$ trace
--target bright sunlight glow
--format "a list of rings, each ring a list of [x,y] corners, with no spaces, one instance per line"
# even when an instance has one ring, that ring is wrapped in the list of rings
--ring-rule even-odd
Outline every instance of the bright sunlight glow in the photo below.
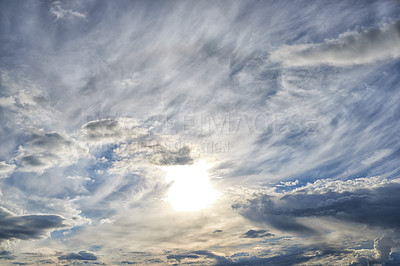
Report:
[[[173,182],[168,193],[167,201],[171,204],[176,211],[188,212],[191,211],[196,211],[207,207],[217,199],[220,193],[212,188],[207,171],[208,165],[203,161],[201,161],[192,165],[178,166],[171,166],[166,169],[167,173],[166,178],[168,182]]]

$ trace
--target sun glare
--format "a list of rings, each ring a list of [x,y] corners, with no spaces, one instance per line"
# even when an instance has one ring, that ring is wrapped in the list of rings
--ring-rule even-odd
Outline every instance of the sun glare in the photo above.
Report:
[[[217,199],[219,195],[219,192],[213,189],[211,185],[207,171],[207,164],[203,161],[202,161],[192,165],[178,166],[171,166],[166,169],[167,173],[166,178],[168,182],[173,182],[168,192],[167,200],[173,207],[177,211],[187,212],[192,211],[196,211],[207,207]]]

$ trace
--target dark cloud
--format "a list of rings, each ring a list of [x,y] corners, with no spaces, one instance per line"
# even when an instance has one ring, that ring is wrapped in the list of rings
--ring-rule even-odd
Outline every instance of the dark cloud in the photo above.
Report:
[[[146,130],[140,127],[138,122],[134,119],[128,118],[121,118],[117,119],[107,119],[92,121],[82,126],[84,132],[84,136],[88,141],[97,143],[101,144],[110,143],[119,143],[137,138],[145,134]]]
[[[190,155],[190,148],[185,146],[176,151],[166,150],[168,149],[162,149],[153,155],[151,160],[154,164],[161,165],[183,165],[192,164],[193,160]]]
[[[249,256],[249,253],[245,252],[237,252],[239,253],[235,253],[235,254],[231,256],[232,258],[239,257]]]
[[[332,249],[323,249],[319,250],[307,249],[302,249],[300,248],[289,251],[282,255],[267,257],[250,256],[247,252],[237,253],[229,258],[224,256],[217,255],[210,251],[204,250],[195,251],[182,254],[166,256],[169,259],[175,259],[179,262],[184,259],[196,259],[200,263],[206,259],[210,259],[214,260],[215,265],[286,265],[293,265],[310,261],[322,259],[329,256],[340,258],[352,252],[346,251],[340,251]]]
[[[265,195],[261,195],[261,196],[248,200],[248,203],[243,205],[239,204],[232,205],[232,209],[240,209],[242,214],[247,218],[254,221],[266,223],[271,226],[283,231],[294,232],[299,232],[309,234],[315,232],[311,229],[297,222],[295,216],[286,213],[282,210],[276,207],[274,202],[270,196]]]
[[[66,254],[67,255],[59,256],[58,259],[61,260],[97,260],[97,256],[93,253],[86,251],[79,251],[78,253],[74,253],[74,252]]]
[[[71,144],[71,141],[68,140],[63,137],[58,133],[54,132],[50,132],[52,133],[38,134],[33,135],[32,139],[30,143],[31,146],[34,147],[42,148],[51,149],[59,148],[64,145],[68,145],[67,146]]]
[[[0,252],[0,256],[4,256],[12,254],[11,253],[11,252],[3,250],[1,251]]]
[[[63,227],[65,226],[63,223],[64,219],[57,215],[31,215],[17,216],[13,215],[2,207],[0,207],[0,241],[10,239],[20,239],[24,240],[36,238],[39,238],[45,234],[47,230]]]
[[[26,166],[40,166],[45,164],[37,157],[32,155],[28,155],[30,156],[25,156],[21,158],[21,163]]]
[[[65,135],[62,135],[56,132],[42,133],[36,133],[31,134],[29,141],[23,145],[20,146],[18,150],[19,155],[17,157],[22,167],[19,168],[20,171],[31,172],[42,172],[45,170],[54,166],[61,166],[68,165],[77,161],[77,159],[86,154],[87,150],[72,139]]]
[[[364,224],[375,227],[398,229],[400,228],[400,195],[398,192],[400,189],[400,184],[392,184],[374,189],[360,189],[349,192],[329,192],[318,194],[309,194],[305,192],[299,192],[285,195],[277,201],[273,201],[270,196],[264,195],[260,195],[253,199],[248,200],[246,204],[236,204],[231,207],[238,210],[246,217],[251,220],[259,222],[263,222],[280,230],[285,231],[291,231],[301,233],[310,233],[315,232],[310,228],[297,222],[297,218],[304,217],[313,217],[332,218],[344,222],[352,222]]]
[[[164,262],[160,259],[156,258],[152,259],[148,259],[147,262],[149,262],[151,264],[159,264]]]
[[[197,250],[199,251],[185,252],[187,253],[167,255],[167,259],[170,260],[176,260],[179,264],[182,260],[187,259],[194,259],[198,262],[200,262],[205,259],[210,259],[215,260],[216,264],[219,265],[228,265],[232,264],[232,261],[228,258],[221,256],[215,254],[209,251],[205,250]]]
[[[385,266],[393,266],[400,265],[400,252],[392,252],[390,255],[390,260],[385,263]]]
[[[42,264],[55,264],[55,262],[53,260],[49,259],[45,259],[43,260],[39,260],[39,263]]]
[[[170,260],[172,259],[177,261],[180,262],[181,260],[189,258],[190,259],[195,259],[199,258],[199,256],[194,254],[179,254],[177,255],[169,255],[168,254],[167,259]]]
[[[396,245],[390,236],[383,236],[374,240],[374,247],[377,257],[377,262],[379,262],[383,263],[389,260],[392,247],[396,246]]]
[[[232,263],[233,262],[229,259],[223,256],[220,256],[206,250],[201,250],[192,252],[194,254],[206,257],[207,258],[213,259],[216,261],[216,265],[228,265]]]
[[[255,230],[251,229],[249,230],[240,237],[245,238],[262,238],[266,237],[275,236],[267,231],[269,230]]]
[[[121,264],[125,264],[132,265],[137,264],[137,262],[129,261],[121,261]]]
[[[118,121],[106,119],[107,120],[102,120],[94,121],[90,122],[83,126],[83,128],[87,133],[89,138],[92,139],[101,139],[103,138],[115,136],[119,134],[118,129],[119,125]]]

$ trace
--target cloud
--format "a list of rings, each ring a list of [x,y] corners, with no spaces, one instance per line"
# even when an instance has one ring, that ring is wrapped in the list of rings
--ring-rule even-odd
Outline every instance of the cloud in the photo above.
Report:
[[[158,152],[155,152],[150,160],[153,163],[159,165],[181,165],[192,164],[193,160],[190,155],[190,148],[185,146],[181,148],[176,151],[172,151],[164,149],[159,150]]]
[[[121,261],[121,264],[126,264],[130,265],[139,264],[137,262],[131,261]]]
[[[18,169],[18,171],[29,172],[36,172],[40,173],[52,167],[68,166],[78,161],[78,159],[89,155],[87,149],[76,141],[63,134],[55,132],[44,133],[40,132],[35,132],[30,136],[30,140],[26,144],[19,146],[17,160],[22,165]]]
[[[167,259],[171,260],[171,259],[175,260],[179,262],[181,262],[181,260],[188,259],[188,258],[191,259],[195,259],[199,258],[199,256],[195,254],[178,254],[176,255],[169,255],[168,254]]]
[[[0,162],[0,178],[4,178],[8,176],[13,172],[16,167],[14,164],[8,164],[5,162]]]
[[[271,197],[266,195],[264,195],[248,200],[247,204],[240,205],[236,204],[232,205],[232,209],[239,209],[242,215],[250,220],[261,223],[265,223],[279,230],[290,232],[294,232],[298,233],[307,234],[314,233],[314,230],[298,222],[295,215],[291,215],[280,209],[275,206],[275,203]]]
[[[293,249],[283,252],[279,255],[271,255],[259,253],[255,253],[251,254],[246,252],[235,253],[233,256],[221,256],[207,250],[201,250],[177,254],[167,256],[167,259],[171,259],[175,260],[179,263],[200,264],[204,265],[213,263],[213,265],[297,265],[301,263],[313,262],[318,265],[325,259],[330,258],[324,262],[330,264],[336,262],[340,262],[343,264],[348,264],[356,258],[351,251],[343,251],[332,249],[327,249],[293,248]],[[212,262],[209,261],[211,258]]]
[[[297,180],[293,181],[286,181],[288,182],[281,181],[280,184],[276,185],[278,187],[290,187],[295,186],[300,182]]]
[[[231,265],[233,261],[229,259],[224,256],[217,255],[212,252],[205,250],[198,250],[196,251],[189,252],[178,254],[169,255],[168,254],[167,259],[176,260],[179,264],[183,259],[186,262],[194,264],[194,263],[199,264],[211,264],[209,263],[211,262],[206,259],[210,259],[215,262],[216,265]]]
[[[279,230],[304,234],[310,233],[317,235],[318,231],[316,227],[313,228],[299,221],[299,218],[319,218],[330,219],[344,223],[355,223],[368,225],[372,228],[377,227],[385,229],[399,229],[400,223],[400,195],[396,192],[400,187],[400,183],[396,182],[386,182],[383,179],[381,186],[364,187],[363,180],[360,180],[361,185],[357,187],[357,181],[354,182],[354,187],[346,191],[344,187],[340,187],[344,182],[330,183],[331,187],[336,184],[337,188],[331,188],[324,190],[309,190],[306,185],[290,192],[286,192],[278,193],[274,196],[264,195],[259,195],[243,204],[236,204],[231,207],[238,210],[247,218],[253,221],[267,224]],[[319,183],[317,180],[314,184]]]
[[[60,216],[56,215],[14,215],[2,207],[0,207],[0,241],[7,240],[19,239],[23,240],[34,239],[42,237],[47,231],[58,228],[61,228],[65,226],[63,223],[64,219]]]
[[[65,9],[62,7],[62,3],[59,1],[55,1],[50,9],[50,13],[54,16],[55,16],[58,21],[58,19],[69,18],[77,18],[86,19],[86,14],[70,9]]]
[[[12,97],[0,97],[0,106],[5,107],[9,107],[14,105],[15,103],[15,99]]]
[[[251,229],[249,230],[240,237],[245,238],[262,238],[267,237],[274,236],[274,235],[270,233],[266,230],[255,230]]]
[[[318,239],[320,247],[329,241],[345,247],[366,246],[363,241],[369,241],[368,252],[372,252],[373,239],[391,229],[389,196],[376,195],[381,188],[383,194],[396,182],[386,179],[398,175],[399,133],[398,112],[398,61],[389,61],[397,25],[389,23],[377,28],[386,21],[398,21],[400,12],[391,1],[332,1],[328,2],[284,1],[253,1],[215,2],[211,4],[174,2],[157,4],[141,1],[53,1],[17,3],[13,1],[0,1],[1,80],[0,101],[0,161],[5,163],[6,178],[0,179],[1,205],[17,213],[43,213],[59,215],[76,227],[53,232],[51,240],[23,241],[16,256],[24,258],[24,251],[47,250],[55,256],[79,255],[79,250],[92,250],[93,243],[102,247],[99,252],[110,266],[119,262],[157,263],[154,255],[128,253],[133,250],[160,249],[164,263],[167,255],[181,255],[181,263],[204,259],[207,263],[278,264],[293,264],[324,257],[339,260],[340,253],[306,254],[300,247]],[[200,156],[214,165],[208,173],[212,183],[224,194],[209,210],[187,214],[175,213],[165,198],[170,187],[160,166],[191,164]],[[375,202],[383,204],[379,218],[360,217],[367,203],[376,208]],[[319,65],[328,64],[347,66],[346,68],[317,67],[312,71],[302,68],[286,68],[292,64]],[[290,44],[282,53],[282,64],[272,61],[275,49]],[[375,61],[388,59],[388,64],[369,64],[352,68],[354,62]],[[251,199],[237,206],[237,212],[228,208],[237,199]],[[346,57],[335,56],[354,46],[359,49]],[[241,252],[248,252],[248,261],[230,257]],[[179,248],[211,250],[199,252],[177,252]],[[230,148],[221,152],[220,139]],[[276,129],[278,122],[288,125],[281,131]],[[358,179],[354,177],[382,175],[382,177]],[[278,183],[280,188],[266,186],[268,182]],[[313,181],[325,177],[347,180],[327,180]],[[361,235],[374,226],[374,234]],[[42,130],[27,137],[33,128]],[[299,50],[293,44],[308,44]],[[257,194],[247,193],[258,186]],[[256,210],[251,218],[246,210]],[[270,233],[277,238],[262,238]],[[344,232],[344,226],[355,230]],[[339,35],[349,29],[358,30]],[[217,228],[224,232],[212,234]],[[165,144],[169,140],[178,146]],[[327,53],[336,55],[327,59]]]
[[[380,237],[375,239],[374,242],[374,249],[376,253],[377,259],[379,262],[383,263],[389,260],[391,251],[392,248],[396,246],[396,244],[395,244],[390,236],[382,236]]]
[[[89,260],[94,261],[92,260],[97,260],[97,258],[96,254],[91,252],[85,251],[79,251],[78,253],[74,253],[74,252],[61,256],[58,257],[59,260]]]
[[[100,145],[107,144],[118,144],[122,142],[131,141],[139,137],[143,136],[147,134],[147,130],[141,127],[140,126],[139,122],[134,119],[130,118],[120,118],[116,119],[107,119],[92,121],[82,126],[83,134],[83,139],[88,141],[91,143]]]
[[[323,194],[333,192],[339,193],[350,192],[367,189],[368,190],[375,189],[380,187],[389,186],[392,184],[400,184],[400,179],[396,178],[392,179],[388,179],[380,176],[376,176],[374,177],[369,177],[357,178],[345,180],[336,180],[328,178],[324,179],[319,179],[313,182],[309,182],[305,185],[294,188],[289,194],[293,193],[310,194]]]
[[[379,150],[375,152],[374,153],[363,160],[360,162],[364,165],[369,165],[379,161],[388,156],[394,151],[390,149],[382,149],[384,150]]]
[[[147,169],[150,171],[155,171],[150,169],[156,165],[161,166],[184,165],[191,165],[196,160],[192,156],[191,150],[188,146],[176,145],[171,145],[165,140],[161,138],[157,141],[144,138],[139,140],[135,140],[129,143],[123,143],[112,150],[114,156],[112,160],[112,165],[107,170],[106,172],[123,174],[132,173],[142,174],[143,170]],[[137,168],[140,164],[140,169]]]
[[[275,61],[279,61],[288,66],[314,66],[323,64],[335,66],[347,66],[374,63],[381,60],[395,59],[400,57],[400,21],[393,23],[388,23],[378,28],[367,29],[360,32],[347,32],[340,35],[337,39],[327,40],[323,43],[315,44],[308,44],[285,46],[273,52],[270,58]]]

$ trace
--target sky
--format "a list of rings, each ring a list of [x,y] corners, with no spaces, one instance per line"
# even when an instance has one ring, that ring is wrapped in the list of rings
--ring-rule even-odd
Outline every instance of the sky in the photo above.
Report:
[[[400,1],[391,0],[203,1],[125,1],[87,0],[56,1],[0,0],[0,265],[354,265],[400,265],[400,105]]]

